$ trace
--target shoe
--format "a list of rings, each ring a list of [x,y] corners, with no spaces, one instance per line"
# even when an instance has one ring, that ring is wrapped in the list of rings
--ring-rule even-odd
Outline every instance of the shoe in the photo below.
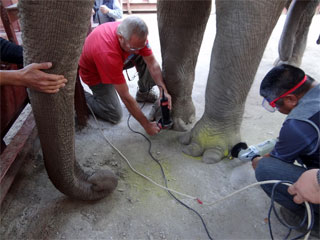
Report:
[[[139,102],[143,102],[154,103],[158,98],[157,94],[151,89],[151,90],[146,92],[142,92],[139,90],[137,91],[136,96],[136,101]]]
[[[288,225],[293,226],[299,226],[302,221],[304,217],[304,214],[296,214],[289,210],[281,206],[280,209],[280,214],[283,219]],[[320,237],[319,226],[319,217],[316,213],[314,217],[314,222],[313,227],[310,234],[311,236],[319,238]],[[307,221],[304,226],[296,230],[299,232],[305,233],[307,230]]]

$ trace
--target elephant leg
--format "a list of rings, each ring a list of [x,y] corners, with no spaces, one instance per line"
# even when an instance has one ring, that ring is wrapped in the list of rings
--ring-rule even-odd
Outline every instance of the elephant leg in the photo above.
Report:
[[[280,39],[279,46],[279,57],[280,63],[286,63],[291,65],[300,66],[302,61],[303,54],[306,48],[307,38],[312,19],[315,13],[316,9],[320,2],[320,0],[314,0],[306,1],[300,0],[296,0],[292,2],[292,3],[287,14],[285,25]]]
[[[164,0],[158,0],[157,10],[162,59],[163,63],[162,68],[164,79],[168,90],[172,97],[173,108],[172,112],[173,126],[174,130],[184,131],[191,128],[187,125],[195,121],[195,109],[192,100],[192,91],[195,73],[195,68],[203,36],[211,8],[211,0],[192,1]]]
[[[210,67],[205,96],[205,111],[203,115],[191,131],[181,138],[181,142],[187,145],[183,147],[183,152],[192,156],[203,156],[203,161],[207,163],[212,163],[220,161],[223,157],[227,156],[232,146],[240,141],[240,129],[246,98],[251,86],[268,40],[286,2],[284,1],[271,1],[267,0],[251,1],[235,1],[216,0],[217,31],[211,56]]]
[[[56,94],[44,94],[30,89],[29,94],[32,107],[35,118],[44,157],[46,169],[49,177],[58,190],[70,197],[85,200],[95,200],[103,198],[112,192],[117,185],[117,178],[111,171],[100,171],[92,173],[85,173],[75,159],[75,130],[74,107],[74,95],[76,74],[78,62],[89,25],[93,1],[82,1],[66,0],[62,1],[52,0],[19,0],[19,9],[22,28],[22,36],[24,47],[24,58],[25,64],[29,64],[33,62],[44,62],[51,61],[54,67],[46,72],[64,75],[68,80],[67,85]]]

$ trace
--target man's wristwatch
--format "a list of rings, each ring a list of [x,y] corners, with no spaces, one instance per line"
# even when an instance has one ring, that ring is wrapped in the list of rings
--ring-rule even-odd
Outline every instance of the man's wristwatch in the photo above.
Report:
[[[317,172],[317,179],[319,186],[320,184],[320,168]]]

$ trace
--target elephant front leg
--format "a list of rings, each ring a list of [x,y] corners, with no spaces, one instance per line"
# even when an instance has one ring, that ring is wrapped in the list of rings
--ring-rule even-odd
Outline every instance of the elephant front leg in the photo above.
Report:
[[[175,1],[159,0],[157,8],[160,40],[163,65],[162,66],[164,80],[168,90],[172,97],[173,108],[172,109],[173,127],[175,130],[184,131],[188,129],[190,125],[195,119],[195,109],[191,98],[195,72],[195,68],[204,32],[211,8],[211,0],[197,1]]]
[[[216,0],[217,26],[217,31],[211,56],[210,69],[207,83],[205,99],[205,111],[202,117],[192,130],[181,139],[182,143],[187,144],[183,149],[184,153],[195,157],[202,156],[205,163],[214,163],[219,161],[224,157],[228,155],[230,150],[235,144],[241,140],[240,135],[240,129],[246,98],[249,91],[263,54],[265,47],[273,29],[281,13],[285,2],[264,0],[254,1],[234,1]]]

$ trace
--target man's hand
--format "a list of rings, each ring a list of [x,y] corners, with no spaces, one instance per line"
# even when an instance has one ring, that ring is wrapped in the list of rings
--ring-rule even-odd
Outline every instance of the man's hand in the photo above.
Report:
[[[157,123],[155,122],[147,122],[149,123],[145,126],[144,127],[145,131],[151,136],[152,136],[160,132],[160,129]]]
[[[255,157],[252,161],[252,166],[254,170],[255,170],[258,164],[259,160],[263,158],[264,157]]]
[[[288,188],[288,192],[292,195],[295,195],[293,199],[295,203],[300,204],[306,201],[316,204],[320,204],[320,186],[317,180],[317,173],[320,169],[312,169],[305,172],[304,172],[296,182]]]
[[[53,63],[48,62],[44,63],[34,63],[27,66],[22,69],[18,70],[10,70],[0,71],[0,85],[6,85],[23,86],[34,89],[41,92],[48,93],[54,93],[58,92],[61,87],[64,87],[67,81],[62,75],[48,74],[40,70],[43,69],[47,69],[51,68],[52,64]]]
[[[62,75],[48,74],[40,70],[43,69],[48,69],[52,67],[52,63],[48,62],[46,63],[33,63],[27,66],[20,70],[19,69],[21,76],[21,80],[23,83],[23,85],[41,92],[48,93],[54,93],[58,92],[61,87],[64,87],[67,81]]]
[[[110,9],[106,6],[105,5],[101,5],[100,7],[100,11],[104,14],[107,14],[108,13]]]
[[[165,93],[164,93],[168,100],[168,107],[170,111],[172,108],[172,98],[170,94],[166,91]],[[160,91],[159,102],[162,97],[162,91],[160,87]]]

